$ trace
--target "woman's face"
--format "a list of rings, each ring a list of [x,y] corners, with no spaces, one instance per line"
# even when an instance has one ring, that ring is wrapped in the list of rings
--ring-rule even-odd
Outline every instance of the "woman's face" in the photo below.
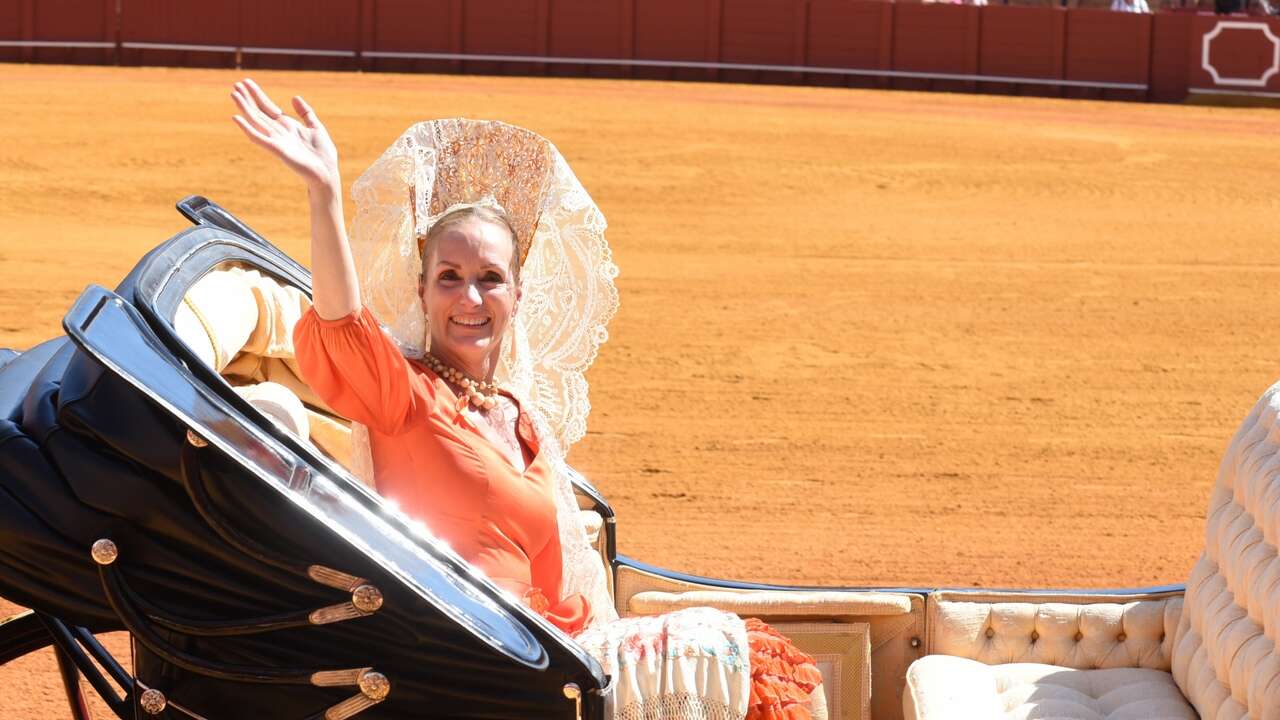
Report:
[[[520,292],[511,270],[515,251],[513,239],[504,226],[474,218],[468,218],[450,225],[435,238],[425,260],[421,297],[429,328],[432,354],[479,379],[484,379],[496,362],[503,335],[515,314]]]

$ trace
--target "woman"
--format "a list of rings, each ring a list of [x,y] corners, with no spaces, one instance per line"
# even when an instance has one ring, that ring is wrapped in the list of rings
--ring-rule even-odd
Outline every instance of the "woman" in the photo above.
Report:
[[[822,679],[812,661],[766,625],[703,607],[658,617],[619,620],[610,603],[602,567],[585,542],[561,449],[581,437],[588,407],[583,376],[617,304],[602,217],[555,148],[533,133],[499,123],[447,120],[413,125],[354,185],[358,211],[351,242],[345,234],[335,146],[312,109],[299,97],[292,101],[300,121],[286,116],[255,83],[237,83],[232,96],[241,112],[234,120],[251,140],[280,158],[306,181],[311,209],[314,305],[294,329],[297,358],[307,383],[335,410],[363,426],[376,487],[502,588],[587,648],[618,681],[617,717],[808,718],[809,695]],[[371,309],[390,324],[388,338]]]

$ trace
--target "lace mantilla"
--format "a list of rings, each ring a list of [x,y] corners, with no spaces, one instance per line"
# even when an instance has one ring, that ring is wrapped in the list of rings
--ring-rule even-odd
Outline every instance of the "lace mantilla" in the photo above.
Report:
[[[428,334],[418,294],[418,281],[422,268],[417,239],[428,230],[430,219],[452,205],[491,199],[504,208],[512,220],[523,260],[521,306],[503,342],[496,380],[515,394],[529,412],[557,479],[555,495],[564,561],[561,594],[583,593],[592,605],[594,622],[616,619],[599,557],[587,543],[564,459],[569,447],[584,436],[590,408],[585,373],[607,336],[606,325],[618,309],[617,269],[604,236],[606,220],[555,147],[536,133],[500,122],[451,119],[418,123],[407,129],[355,183],[352,189],[357,208],[350,242],[359,277],[362,299],[408,357],[419,357],[426,349]],[[357,427],[352,434],[358,475],[372,477],[366,430]]]

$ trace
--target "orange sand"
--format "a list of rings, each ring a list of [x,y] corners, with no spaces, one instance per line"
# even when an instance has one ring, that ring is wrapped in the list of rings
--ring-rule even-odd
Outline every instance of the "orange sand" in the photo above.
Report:
[[[1222,448],[1253,401],[1280,373],[1271,351],[1280,267],[1268,251],[1280,231],[1273,184],[1280,158],[1274,111],[811,88],[537,79],[262,72],[257,79],[279,96],[304,93],[338,141],[347,184],[413,120],[441,116],[495,117],[535,129],[556,142],[609,218],[623,304],[591,377],[592,430],[570,459],[602,488],[620,515],[620,551],[655,564],[714,576],[820,584],[1103,587],[1182,581],[1198,550],[1203,510]],[[57,333],[62,314],[87,283],[114,284],[144,251],[185,226],[171,204],[186,193],[203,193],[223,204],[305,263],[308,253],[303,189],[288,172],[243,140],[231,123],[228,71],[0,66],[0,346],[24,347]],[[0,669],[0,716],[66,718],[50,657]]]

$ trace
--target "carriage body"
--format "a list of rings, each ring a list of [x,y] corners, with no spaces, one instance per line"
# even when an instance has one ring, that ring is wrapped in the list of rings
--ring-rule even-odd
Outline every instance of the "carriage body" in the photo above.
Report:
[[[114,291],[91,286],[67,314],[63,336],[24,352],[0,354],[0,594],[35,611],[0,624],[0,663],[53,643],[68,679],[81,672],[106,693],[103,671],[86,661],[88,652],[127,693],[108,703],[122,717],[414,718],[610,718],[611,678],[569,638],[504,593],[315,446],[285,431],[243,398],[185,342],[174,320],[192,285],[219,267],[248,267],[284,286],[309,294],[309,273],[216,204],[191,196],[178,209],[194,224],[151,251]],[[929,715],[912,699],[909,667],[928,654],[958,655],[991,665],[1031,661],[1094,669],[1125,663],[1168,672],[1184,595],[1183,586],[1107,591],[960,590],[786,587],[701,578],[643,564],[617,552],[617,523],[608,502],[583,478],[574,485],[621,616],[657,614],[702,604],[766,619],[819,659],[830,717],[894,719]],[[133,675],[113,663],[89,633],[128,629],[135,645]],[[1113,637],[1094,652],[1079,651],[1084,626]],[[1037,643],[1041,618],[1056,618],[1052,637]]]

